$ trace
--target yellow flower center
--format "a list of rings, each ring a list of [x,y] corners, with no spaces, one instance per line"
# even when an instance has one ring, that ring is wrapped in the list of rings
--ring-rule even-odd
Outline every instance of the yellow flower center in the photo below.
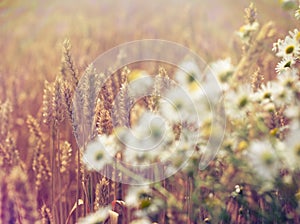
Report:
[[[270,135],[275,136],[276,136],[279,130],[278,128],[273,128],[275,129],[270,130]]]
[[[264,152],[262,155],[262,159],[267,166],[271,166],[274,162],[274,159],[271,153],[267,152]]]
[[[228,71],[221,73],[219,77],[220,81],[222,82],[226,82],[233,73],[231,71]]]
[[[286,87],[292,88],[293,84],[293,81],[291,80],[287,80],[285,84]]]
[[[237,151],[242,151],[246,149],[248,147],[248,143],[244,140],[242,140],[238,145],[237,149],[239,150]]]
[[[151,204],[151,198],[143,198],[140,202],[140,207],[141,209],[145,209],[148,208]]]
[[[198,90],[199,88],[200,90],[199,84],[198,86],[197,82],[194,82],[189,85],[189,90],[192,92],[194,92]]]
[[[160,138],[161,136],[161,130],[159,128],[155,127],[151,130],[152,132],[152,136],[156,139]]]
[[[268,99],[271,98],[271,93],[269,92],[265,92],[263,96],[264,99]]]
[[[97,162],[98,161],[102,159],[104,155],[103,156],[103,152],[97,152],[96,157]]]
[[[194,73],[190,73],[189,75],[188,73],[188,83],[191,83],[195,81],[195,74]]]
[[[245,96],[241,98],[238,103],[238,107],[241,109],[245,107],[248,103],[248,98]]]
[[[299,43],[300,41],[300,32],[298,32],[295,37],[295,38]]]
[[[300,200],[300,189],[298,189],[298,191],[295,195],[296,198],[299,202]]]
[[[300,157],[300,144],[299,144],[294,147],[295,155],[299,157]]]
[[[143,75],[143,71],[141,70],[136,69],[136,70],[131,71],[129,74],[127,80],[128,78],[128,82],[131,82],[139,78]]]
[[[295,46],[291,45],[287,47],[285,51],[287,53],[285,54],[289,54],[293,53],[294,49],[294,47]]]
[[[181,101],[179,101],[175,102],[175,106],[174,104],[176,111],[178,109],[179,110],[183,108],[183,105]]]
[[[291,61],[288,61],[284,66],[284,68],[287,68],[291,66]]]

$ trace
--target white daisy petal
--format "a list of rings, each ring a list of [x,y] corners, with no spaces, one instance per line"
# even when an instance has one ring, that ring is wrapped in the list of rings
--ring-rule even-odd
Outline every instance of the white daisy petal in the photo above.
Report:
[[[249,162],[254,171],[257,173],[262,180],[271,181],[273,181],[276,176],[278,173],[280,168],[279,164],[280,164],[278,156],[276,154],[275,150],[269,141],[255,141],[253,142],[252,142],[249,148],[248,154]]]
[[[92,142],[87,145],[87,148],[83,155],[83,160],[87,168],[86,169],[99,171],[103,169],[105,165],[111,163],[117,151],[116,141],[115,140],[114,136],[110,135],[112,136],[102,135],[104,136],[99,136],[96,140]]]

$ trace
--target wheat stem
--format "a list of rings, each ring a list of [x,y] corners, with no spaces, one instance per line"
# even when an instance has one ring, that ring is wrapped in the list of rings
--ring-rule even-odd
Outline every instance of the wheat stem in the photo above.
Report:
[[[55,209],[55,204],[54,200],[55,192],[55,129],[54,125],[51,125],[51,131],[50,129],[51,134],[50,143],[50,151],[51,167],[51,171],[53,175],[52,174],[51,183],[51,204],[52,208],[51,209],[53,212]],[[55,217],[54,218],[55,220]]]

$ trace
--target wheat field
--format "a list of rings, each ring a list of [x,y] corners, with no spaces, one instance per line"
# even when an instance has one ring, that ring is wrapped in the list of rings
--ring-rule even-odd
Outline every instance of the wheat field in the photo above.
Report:
[[[214,0],[120,1],[74,1],[1,0],[0,5],[0,47],[1,51],[0,78],[0,223],[41,223],[45,224],[100,223],[300,223],[300,124],[300,86],[299,73],[300,41],[299,22],[296,17],[300,17],[299,2],[291,0],[256,0],[252,3],[247,0]],[[215,117],[205,116],[207,107],[196,84],[201,72],[193,60],[177,65],[186,71],[185,75],[172,65],[162,61],[143,61],[121,66],[106,78],[110,68],[96,66],[98,56],[121,44],[146,39],[158,39],[180,44],[200,56],[211,69],[211,73],[205,75],[214,75],[219,82],[222,105],[217,106]],[[205,143],[220,133],[214,133],[213,120],[224,122],[222,140],[213,150],[218,151],[202,170],[199,165],[206,154]],[[151,162],[160,163],[165,157],[169,164],[141,179],[127,167],[138,165],[147,165]],[[158,138],[161,145],[157,154],[130,153],[129,143],[135,142],[140,150],[147,143],[153,145]],[[148,142],[134,140],[127,134],[129,130],[141,138],[150,133]],[[133,103],[132,95],[147,88],[149,93]],[[194,122],[189,99],[200,115],[200,123]],[[164,105],[163,96],[178,103],[176,109]],[[178,86],[189,94],[187,100],[176,90]],[[169,168],[177,171],[157,180],[155,175],[165,175]],[[132,84],[139,79],[145,80],[131,89]],[[186,154],[190,155],[185,165],[181,167]],[[208,86],[206,95],[215,94]],[[178,121],[177,113],[183,114],[183,120]],[[200,136],[195,140],[189,137],[195,133]],[[102,148],[112,154],[103,153]],[[120,63],[117,57],[113,63]],[[154,181],[146,182],[154,176]]]

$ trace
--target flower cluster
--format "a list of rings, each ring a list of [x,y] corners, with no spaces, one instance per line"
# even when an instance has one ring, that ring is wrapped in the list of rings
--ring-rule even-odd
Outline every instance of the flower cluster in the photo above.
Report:
[[[300,138],[300,74],[296,64],[300,54],[300,32],[296,29],[283,39],[273,44],[273,50],[281,60],[276,66],[277,76],[273,79],[266,79],[259,69],[252,74],[242,71],[244,75],[252,76],[252,82],[239,82],[235,74],[240,65],[234,65],[229,57],[211,63],[202,71],[194,59],[185,59],[169,77],[164,71],[154,76],[142,71],[135,71],[129,75],[128,83],[124,84],[123,88],[129,90],[126,99],[144,99],[137,102],[129,117],[135,117],[138,111],[138,117],[131,120],[130,125],[115,127],[112,134],[99,136],[97,141],[89,144],[85,153],[86,164],[89,169],[100,170],[114,161],[142,169],[157,163],[166,165],[151,174],[148,182],[147,176],[143,176],[144,185],[129,187],[123,200],[127,208],[133,210],[134,223],[147,223],[158,222],[160,217],[169,215],[161,212],[167,209],[170,214],[175,209],[179,220],[183,223],[190,221],[195,223],[199,220],[217,222],[247,223],[245,220],[255,223],[271,223],[274,218],[271,213],[274,212],[278,221],[298,221],[300,216]],[[256,41],[255,34],[258,29],[258,24],[255,19],[256,13],[252,5],[247,11],[247,24],[239,32],[243,42],[245,54],[251,48],[251,44]],[[169,191],[167,185],[151,184],[155,175],[163,173],[178,176],[178,183],[170,187],[183,186],[184,193],[176,195]],[[188,210],[188,215],[182,215],[181,210],[184,208]],[[182,201],[189,203],[185,208]],[[121,175],[130,175],[130,172],[125,172]],[[143,88],[147,94],[143,93],[139,86]],[[176,198],[183,199],[179,203]],[[126,165],[121,169],[127,169]]]
[[[106,165],[112,163],[113,159],[112,158],[116,155],[118,147],[117,142],[115,138],[115,136],[111,135],[110,136],[106,135],[101,135],[103,136],[100,136],[88,145],[87,149],[84,153],[83,158],[84,163],[85,163],[88,170],[94,170],[98,171],[102,170],[105,166]]]
[[[278,42],[274,43],[273,48],[272,50],[276,52],[276,56],[280,57],[281,59],[276,68],[277,73],[279,73],[279,74],[288,69],[293,68],[299,58],[300,52],[300,33],[297,28],[296,30],[290,32],[288,37],[287,35],[284,40],[280,39],[279,38]]]
[[[270,192],[282,185],[293,184],[293,180],[300,175],[300,96],[300,89],[299,70],[295,67],[289,67],[280,70],[277,78],[265,82],[261,81],[257,86],[246,83],[236,84],[234,73],[237,69],[228,58],[211,63],[202,73],[194,60],[183,62],[174,74],[174,81],[159,75],[154,78],[150,76],[144,77],[144,84],[150,88],[150,84],[156,85],[160,79],[160,86],[164,87],[155,99],[154,110],[148,110],[141,105],[137,105],[141,115],[128,127],[117,127],[111,135],[103,135],[97,138],[97,141],[89,144],[84,155],[87,167],[99,171],[114,160],[118,162],[116,155],[121,154],[123,163],[133,166],[148,166],[154,163],[166,163],[171,174],[183,168],[180,172],[190,175],[197,180],[197,169],[203,158],[214,158],[213,147],[218,148],[219,152],[216,156],[215,161],[220,161],[230,168],[233,164],[237,178],[242,178],[244,183],[250,184],[260,194]],[[161,208],[165,206],[163,201],[151,191],[151,185],[147,184],[146,186],[132,187],[128,190],[125,200],[126,206],[137,210],[135,214],[137,224],[141,220],[155,220]],[[285,60],[290,57],[294,62],[298,58],[299,50],[298,31],[294,30],[285,40],[279,40],[274,46],[277,55]],[[213,121],[216,117],[227,121],[223,143],[219,148],[215,143],[217,138],[223,137],[220,129],[214,127],[219,125]],[[227,114],[213,113],[212,109],[218,101],[219,96],[223,96],[222,106]],[[219,91],[213,88],[213,76],[218,83]],[[237,185],[242,184],[238,179],[231,180]],[[209,200],[221,200],[211,196]],[[212,139],[210,147],[206,143]],[[158,93],[154,86],[154,93]],[[186,166],[181,165],[187,161]]]
[[[300,20],[300,5],[299,8],[296,10],[295,15],[296,19],[299,20]]]

